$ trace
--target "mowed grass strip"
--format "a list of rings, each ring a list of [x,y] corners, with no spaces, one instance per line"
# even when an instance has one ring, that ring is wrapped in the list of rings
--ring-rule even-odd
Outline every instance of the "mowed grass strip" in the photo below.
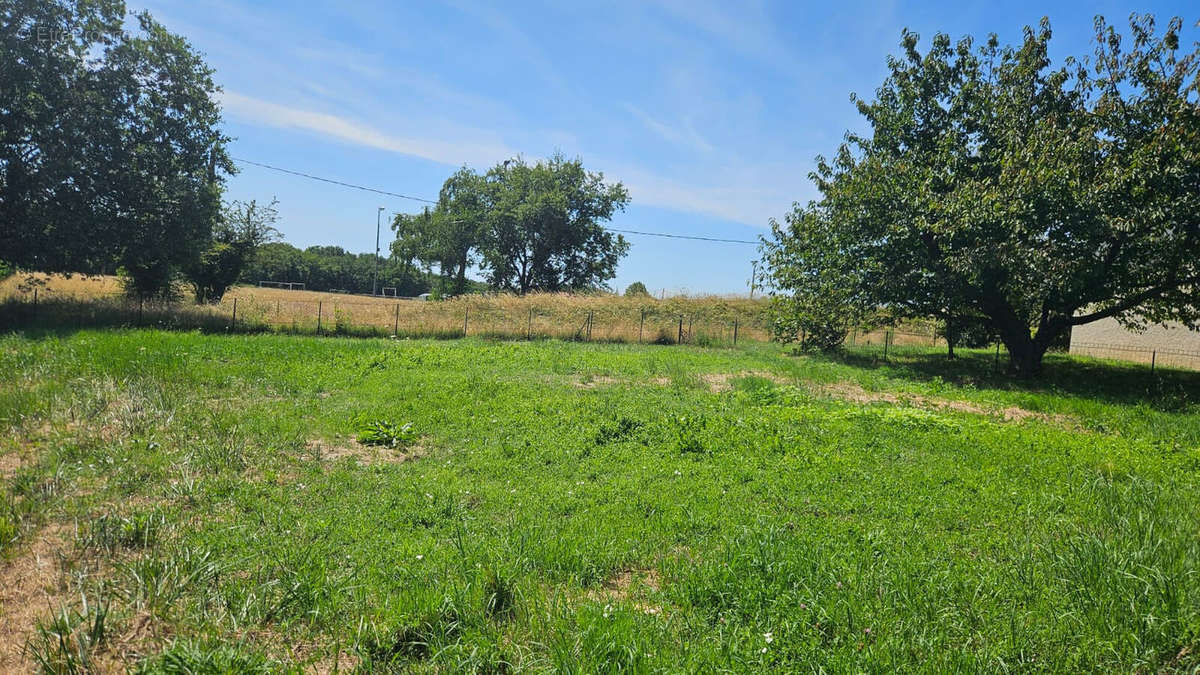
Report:
[[[1151,381],[1144,372],[1058,357],[1047,383],[1019,386],[990,374],[991,354],[969,352],[956,364],[919,349],[879,359],[796,357],[768,344],[738,350],[539,342],[347,340],[272,336],[221,336],[128,330],[0,339],[0,463],[3,485],[4,582],[21,591],[16,571],[56,533],[59,578],[37,589],[47,605],[2,636],[30,647],[4,663],[58,669],[115,664],[148,672],[333,670],[531,671],[888,670],[1189,670],[1200,655],[1200,513],[1195,507],[1200,451],[1196,374],[1168,372]],[[1043,413],[1026,417],[991,413],[1009,408]],[[888,397],[838,396],[849,388]]]

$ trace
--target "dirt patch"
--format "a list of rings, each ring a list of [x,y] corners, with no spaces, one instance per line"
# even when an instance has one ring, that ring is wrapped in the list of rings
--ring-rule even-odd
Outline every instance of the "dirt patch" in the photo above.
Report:
[[[620,570],[605,580],[601,588],[589,590],[585,596],[594,601],[628,601],[634,593],[634,588],[656,592],[661,588],[661,578],[657,570],[652,569],[628,569]],[[656,615],[663,613],[661,607],[643,602],[636,601],[632,603],[634,608],[647,614]]]
[[[738,379],[746,377],[758,377],[767,379],[777,384],[785,384],[789,382],[788,378],[766,371],[745,371],[734,373],[709,373],[699,376],[710,391],[717,393],[733,390],[732,381]]]
[[[420,444],[403,448],[391,448],[361,444],[351,437],[334,441],[316,440],[311,441],[306,445],[307,451],[322,463],[331,464],[349,456],[364,464],[397,464],[421,458],[427,453]]]
[[[37,621],[51,608],[63,605],[67,600],[62,581],[62,554],[70,549],[69,526],[56,524],[44,528],[34,536],[27,549],[8,561],[0,564],[0,672],[32,672],[34,664],[29,659],[24,648],[27,641],[34,633]]]
[[[591,389],[599,387],[615,385],[625,381],[611,376],[601,375],[584,375],[574,377],[571,382],[572,387],[583,389]]]
[[[0,479],[7,480],[14,476],[24,465],[26,461],[21,450],[17,449],[0,456]]]
[[[1005,421],[1014,421],[1035,420],[1058,425],[1079,428],[1077,421],[1067,415],[1042,413],[1013,406],[990,409],[970,402],[932,397],[915,394],[900,394],[892,392],[869,391],[856,384],[848,382],[840,382],[815,388],[814,393],[862,404],[884,402],[896,405],[907,405],[938,410],[945,410],[1000,417]]]

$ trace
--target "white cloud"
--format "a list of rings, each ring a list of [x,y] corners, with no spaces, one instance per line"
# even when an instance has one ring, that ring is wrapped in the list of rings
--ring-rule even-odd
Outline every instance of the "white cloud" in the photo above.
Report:
[[[632,104],[626,102],[625,106],[626,110],[640,121],[651,131],[665,141],[691,149],[707,153],[713,151],[713,146],[696,131],[689,120],[685,120],[681,127],[675,127],[659,121]]]
[[[357,145],[421,158],[451,166],[468,164],[481,170],[518,153],[502,142],[488,139],[486,131],[468,130],[452,136],[457,140],[444,140],[428,135],[412,138],[392,134],[367,124],[329,113],[299,109],[227,91],[222,95],[224,108],[234,115],[252,123],[319,134]],[[601,161],[594,166],[604,168],[607,178],[623,182],[630,190],[633,203],[710,216],[763,228],[770,217],[782,217],[793,201],[802,197],[793,181],[776,174],[774,179],[760,174],[732,175],[724,185],[695,184],[649,172],[639,167]],[[463,140],[470,137],[480,139],[475,141]]]
[[[446,141],[424,135],[420,137],[405,137],[386,132],[366,124],[328,113],[299,109],[232,92],[225,92],[222,96],[223,107],[236,116],[255,123],[278,128],[303,130],[320,134],[358,145],[417,157],[452,166],[467,164],[484,168],[504,158],[514,156],[516,152],[502,143],[475,133],[465,132],[460,140]]]

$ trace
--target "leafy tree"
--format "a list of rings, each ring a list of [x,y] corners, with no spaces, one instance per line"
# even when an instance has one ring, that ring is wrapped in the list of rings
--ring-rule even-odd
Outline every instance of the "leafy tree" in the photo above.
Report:
[[[650,295],[648,290],[644,284],[638,280],[628,285],[624,292],[625,297],[649,297]]]
[[[579,161],[556,155],[547,161],[530,164],[521,159],[506,160],[482,176],[465,167],[449,177],[442,189],[436,209],[420,215],[399,215],[392,224],[398,238],[392,245],[393,254],[406,261],[420,260],[428,267],[439,266],[447,292],[462,293],[468,285],[465,271],[476,264],[483,272],[492,288],[525,293],[534,290],[552,291],[596,288],[615,276],[617,262],[630,248],[622,236],[610,234],[601,224],[628,203],[628,193],[620,183],[606,185],[601,174],[586,172]]]
[[[922,55],[915,33],[903,33],[903,56],[889,60],[890,74],[871,101],[856,101],[872,130],[869,135],[851,134],[832,162],[821,159],[813,176],[822,196],[817,202],[795,208],[783,224],[773,222],[771,273],[776,295],[812,294],[806,285],[827,277],[852,287],[855,303],[950,321],[984,321],[1008,347],[1011,373],[1036,376],[1047,348],[1075,326],[1111,316],[1132,328],[1172,320],[1200,328],[1200,163],[1200,44],[1189,53],[1180,53],[1178,18],[1159,34],[1151,17],[1133,17],[1126,37],[1097,18],[1094,54],[1052,69],[1047,52],[1052,33],[1046,19],[1016,46],[1000,47],[994,35],[980,48],[967,37],[955,43],[940,33]]]
[[[278,238],[279,234],[274,225],[278,220],[277,199],[265,205],[259,205],[255,199],[248,202],[235,201],[226,205],[211,244],[189,270],[188,277],[193,286],[196,302],[219,302],[228,288],[239,278],[245,268],[253,259],[260,247]]]
[[[629,245],[623,237],[607,231],[602,225],[629,202],[628,192],[621,183],[605,184],[602,174],[585,171],[579,159],[569,160],[557,153],[547,161],[529,164],[522,159],[510,160],[491,169],[486,176],[489,207],[486,232],[482,244],[482,266],[492,287],[524,294],[532,290],[551,291],[597,288],[615,276],[617,263],[628,251]]]
[[[219,131],[220,113],[211,71],[185,40],[168,32],[146,13],[136,14],[136,31],[125,30],[125,5],[117,0],[15,0],[0,8],[0,59],[5,65],[4,85],[0,90],[0,247],[14,265],[46,271],[105,272],[121,266],[127,273],[129,291],[140,296],[167,294],[179,271],[196,260],[210,239],[211,229],[219,214],[223,175],[234,171],[225,151],[226,137]]]

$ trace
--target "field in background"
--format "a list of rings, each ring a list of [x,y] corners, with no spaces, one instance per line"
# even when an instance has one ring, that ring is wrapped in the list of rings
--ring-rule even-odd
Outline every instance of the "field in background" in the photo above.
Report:
[[[297,333],[388,335],[415,337],[456,337],[464,334],[482,336],[581,339],[598,341],[674,343],[680,341],[695,344],[732,344],[736,325],[738,340],[768,340],[763,318],[764,301],[732,296],[674,296],[663,299],[634,298],[612,295],[536,294],[521,297],[510,295],[469,295],[438,302],[241,286],[231,289],[219,305],[197,306],[188,302],[138,305],[121,297],[115,277],[71,277],[36,275],[37,284],[23,282],[30,275],[18,274],[0,283],[0,302],[10,298],[31,305],[36,286],[40,311],[56,313],[65,325],[94,325],[108,316],[110,323],[195,326],[218,329],[236,324],[240,330],[266,329]]]
[[[828,671],[1189,671],[1200,662],[1200,516],[1194,500],[1200,485],[1200,375],[1148,369],[1051,354],[1045,382],[1021,383],[993,374],[993,353],[967,350],[953,363],[938,349],[898,346],[885,362],[874,345],[836,359],[791,356],[778,345],[756,343],[735,349],[541,342],[344,340],[291,336],[83,330],[43,337],[0,336],[0,671],[32,670],[35,658],[56,672],[141,668],[143,672],[352,672]]]

